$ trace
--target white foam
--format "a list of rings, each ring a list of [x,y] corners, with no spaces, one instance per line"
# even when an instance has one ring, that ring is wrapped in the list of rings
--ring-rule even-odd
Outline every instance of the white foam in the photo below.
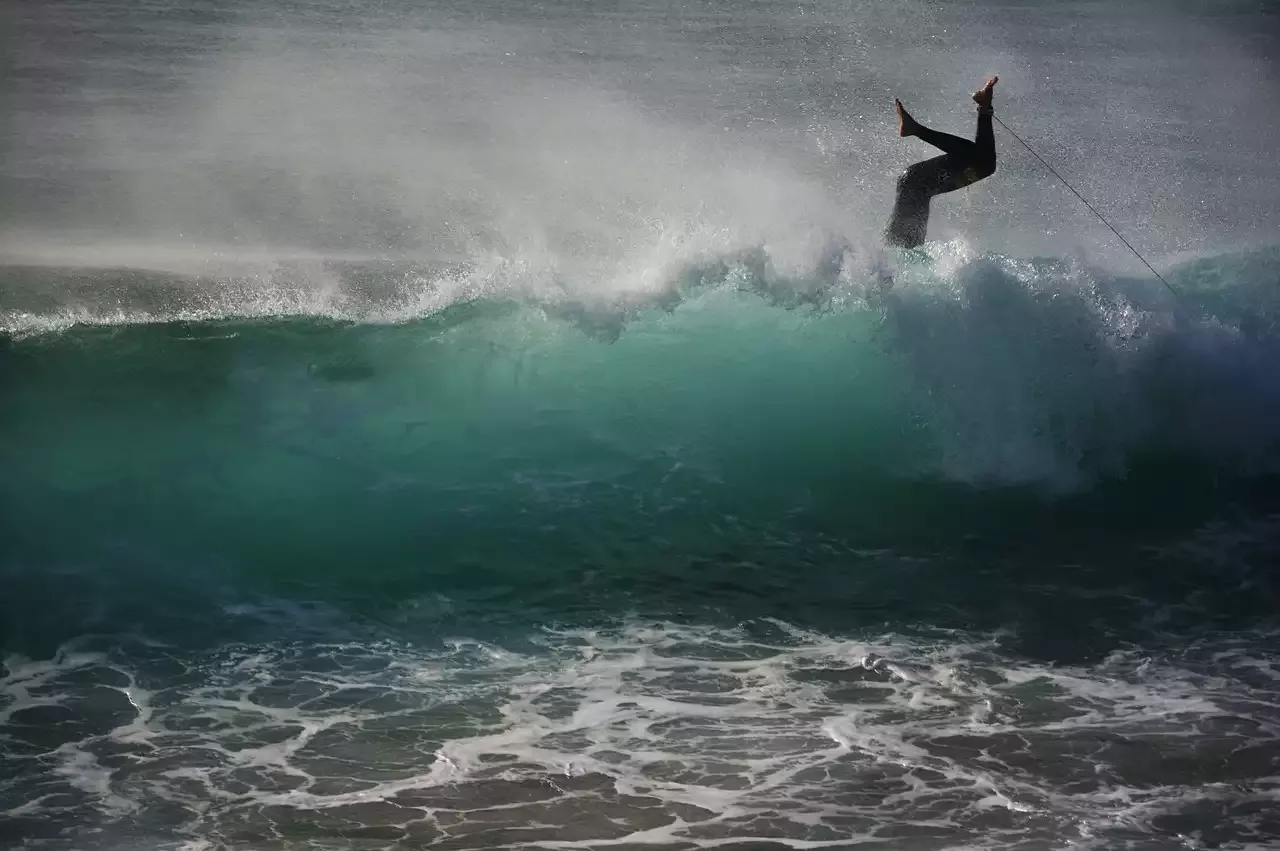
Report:
[[[1005,656],[989,639],[926,643],[894,636],[849,641],[773,622],[763,631],[637,620],[606,629],[545,630],[534,636],[540,652],[520,652],[462,637],[434,652],[392,645],[247,646],[229,649],[193,683],[157,702],[130,671],[124,688],[137,714],[103,736],[61,746],[54,773],[98,803],[105,818],[120,818],[162,798],[212,819],[214,799],[221,815],[200,829],[218,832],[221,818],[244,827],[282,806],[303,819],[396,802],[403,830],[442,830],[462,836],[509,818],[520,824],[561,824],[557,802],[576,801],[593,844],[691,842],[703,847],[768,837],[794,848],[839,847],[898,823],[933,827],[948,848],[987,837],[1056,836],[1070,822],[1080,841],[1117,826],[1140,824],[1207,794],[1174,778],[1161,787],[1125,786],[1125,763],[1112,764],[1103,744],[1125,740],[1155,752],[1233,743],[1196,729],[1198,721],[1240,713],[1241,701],[1278,702],[1226,676],[1167,657],[1116,655],[1095,667],[1049,666]],[[10,705],[67,701],[77,687],[59,679],[104,660],[68,652],[50,663],[13,660],[2,691]],[[108,741],[134,754],[127,784],[98,758]],[[243,788],[247,772],[289,780],[289,788]],[[587,840],[557,840],[554,827],[527,847],[573,848]],[[1013,826],[974,828],[993,809],[1009,813]],[[47,791],[11,807],[11,814],[39,813]],[[1278,787],[1259,777],[1259,796],[1274,796]],[[1207,658],[1225,665],[1222,646]],[[34,684],[55,696],[32,698]]]

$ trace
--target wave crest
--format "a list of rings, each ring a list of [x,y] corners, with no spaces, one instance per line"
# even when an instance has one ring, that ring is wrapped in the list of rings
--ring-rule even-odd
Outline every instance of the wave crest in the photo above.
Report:
[[[499,367],[513,372],[520,390],[481,381],[468,389],[474,403],[501,407],[544,394],[575,413],[565,440],[615,425],[599,399],[626,398],[646,411],[653,432],[675,442],[700,444],[720,465],[728,457],[774,458],[761,469],[801,471],[797,492],[813,485],[802,478],[834,467],[879,479],[935,478],[986,485],[1043,485],[1067,491],[1126,476],[1138,465],[1169,455],[1250,475],[1272,472],[1280,429],[1280,383],[1271,367],[1280,351],[1276,297],[1265,295],[1276,251],[1193,261],[1169,272],[1182,298],[1174,298],[1154,281],[1114,276],[1065,260],[979,255],[957,243],[931,245],[927,252],[891,262],[830,240],[806,265],[781,268],[765,246],[675,265],[660,287],[630,289],[547,279],[544,269],[511,261],[418,265],[305,259],[278,263],[267,273],[209,278],[124,270],[8,269],[3,282],[11,306],[4,325],[11,338],[76,324],[160,325],[138,350],[137,374],[145,376],[168,345],[165,323],[231,325],[244,342],[280,334],[280,321],[335,320],[344,327],[283,358],[304,363],[312,376],[394,385],[423,367],[398,355],[426,339],[444,350],[431,370],[462,376]],[[656,450],[628,434],[636,458]],[[115,335],[95,343],[109,358]]]

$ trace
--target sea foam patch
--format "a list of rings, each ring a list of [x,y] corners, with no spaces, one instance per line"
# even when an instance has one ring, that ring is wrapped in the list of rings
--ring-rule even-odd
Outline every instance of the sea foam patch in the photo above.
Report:
[[[831,637],[771,621],[729,629],[661,622],[623,622],[605,630],[540,630],[518,651],[468,638],[430,650],[388,642],[230,646],[207,658],[183,658],[155,646],[68,649],[45,663],[11,658],[0,691],[7,781],[0,789],[7,832],[48,848],[147,847],[228,848],[397,847],[486,848],[735,847],[766,841],[794,849],[909,843],[916,848],[1068,846],[1118,839],[1154,849],[1175,841],[1249,842],[1277,835],[1267,807],[1280,791],[1280,687],[1275,669],[1248,645],[1209,641],[1179,656],[1115,654],[1095,667],[1055,667],[1007,657],[997,641],[962,635]]]

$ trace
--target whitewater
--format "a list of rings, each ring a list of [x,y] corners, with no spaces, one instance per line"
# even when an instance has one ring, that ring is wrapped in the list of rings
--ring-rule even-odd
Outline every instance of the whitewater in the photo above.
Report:
[[[1280,17],[1268,4],[855,2],[409,3],[55,0],[0,11],[0,391],[0,847],[85,851],[900,849],[1253,849],[1280,843],[1280,498],[1280,173],[1270,167],[1280,123]],[[973,89],[998,72],[995,111],[1154,264],[1162,282],[1017,141],[997,127],[998,172],[934,203],[929,243],[913,253],[886,249],[881,238],[898,172],[934,152],[895,133],[894,95],[932,127],[969,136]]]

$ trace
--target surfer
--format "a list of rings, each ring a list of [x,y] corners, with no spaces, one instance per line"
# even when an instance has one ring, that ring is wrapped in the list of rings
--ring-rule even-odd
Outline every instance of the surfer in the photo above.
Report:
[[[977,130],[975,140],[971,141],[925,127],[913,119],[899,100],[895,98],[900,137],[915,136],[943,151],[943,155],[912,164],[898,180],[895,204],[885,236],[890,244],[910,249],[925,242],[931,199],[936,195],[947,193],[970,185],[993,174],[997,165],[992,124],[992,94],[999,77],[993,76],[972,96],[978,107]]]

